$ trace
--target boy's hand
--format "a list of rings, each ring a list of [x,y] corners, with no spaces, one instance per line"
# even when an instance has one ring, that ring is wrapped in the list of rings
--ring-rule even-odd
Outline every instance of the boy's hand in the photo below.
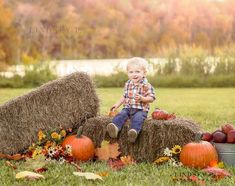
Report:
[[[136,94],[134,98],[136,101],[141,101],[142,100],[142,96],[140,94]]]
[[[114,104],[110,109],[110,111],[117,110],[118,109],[118,105],[116,104]]]

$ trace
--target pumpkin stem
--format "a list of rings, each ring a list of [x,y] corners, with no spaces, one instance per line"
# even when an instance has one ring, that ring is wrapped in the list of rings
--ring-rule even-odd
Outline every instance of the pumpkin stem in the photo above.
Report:
[[[83,126],[80,126],[78,129],[77,134],[77,138],[80,138],[82,134],[83,130]]]
[[[201,140],[203,133],[201,132],[199,132],[195,134],[195,141],[197,142],[201,141]]]

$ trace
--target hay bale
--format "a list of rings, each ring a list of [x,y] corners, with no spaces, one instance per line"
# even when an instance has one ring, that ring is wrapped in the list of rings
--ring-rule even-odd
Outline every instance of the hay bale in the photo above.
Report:
[[[111,122],[112,118],[105,116],[99,116],[92,118],[88,119],[84,125],[83,134],[86,135],[92,139],[97,147],[99,147],[103,139],[107,140],[111,142],[118,141],[122,155],[131,155],[137,162],[143,161],[147,161],[152,162],[157,158],[163,155],[163,152],[166,147],[172,148],[175,145],[183,145],[194,140],[196,133],[200,131],[199,126],[190,120],[179,118],[173,120],[163,121],[149,119],[144,122],[143,128],[135,143],[133,144],[127,141],[127,133],[130,124],[128,120],[119,134],[117,139],[111,139],[106,131],[106,125]]]
[[[80,72],[77,72],[57,80],[48,83],[29,93],[9,101],[0,107],[0,153],[5,153],[9,154],[16,153],[30,146],[33,142],[37,141],[37,133],[40,129],[45,130],[53,130],[61,127],[65,129],[71,127],[79,127],[88,118],[96,116],[99,108],[99,101],[92,83],[88,75]]]

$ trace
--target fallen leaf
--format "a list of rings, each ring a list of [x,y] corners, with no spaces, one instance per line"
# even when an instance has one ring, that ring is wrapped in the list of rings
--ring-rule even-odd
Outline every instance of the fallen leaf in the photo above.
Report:
[[[0,152],[0,159],[5,158],[5,159],[14,160],[20,160],[25,158],[25,156],[21,154],[7,155],[9,154],[1,154]]]
[[[100,172],[96,173],[96,174],[102,177],[107,177],[109,174],[109,172]]]
[[[17,167],[9,161],[7,161],[5,162],[6,166],[7,166],[14,169],[17,169]]]
[[[101,147],[96,149],[96,156],[97,156],[99,160],[107,160],[111,158],[115,158],[114,159],[118,157],[119,156],[121,152],[118,151],[119,147],[119,144],[117,143],[110,144],[109,142],[104,140],[103,142],[102,140]]]
[[[43,167],[44,168],[39,168],[34,170],[35,172],[40,173],[44,172],[48,170],[47,168]]]
[[[88,180],[94,180],[98,179],[103,180],[101,176],[97,174],[95,174],[91,172],[73,172],[74,175],[84,177]]]
[[[223,169],[216,167],[209,167],[201,170],[205,172],[206,172],[215,176],[216,180],[217,179],[223,178],[227,176],[231,176],[231,174],[227,171]]]
[[[46,178],[42,175],[37,173],[36,173],[28,171],[24,171],[17,173],[15,177],[17,178],[15,179],[24,179],[24,178],[32,180],[41,179],[41,178],[44,179]]]
[[[132,157],[128,155],[129,156],[124,156],[120,157],[121,161],[126,165],[135,164],[136,162]]]
[[[80,172],[82,171],[81,167],[77,164],[79,163],[71,162],[70,164],[76,167],[77,171]]]
[[[109,159],[108,163],[109,167],[113,170],[119,170],[125,167],[126,166],[123,162],[122,160],[116,159]]]

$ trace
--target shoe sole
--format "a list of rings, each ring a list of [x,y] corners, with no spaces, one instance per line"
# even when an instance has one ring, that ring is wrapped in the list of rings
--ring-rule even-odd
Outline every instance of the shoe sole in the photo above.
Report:
[[[137,133],[134,131],[129,131],[128,133],[128,137],[130,142],[133,143],[136,141],[137,137]]]
[[[112,123],[110,126],[110,123],[107,127],[107,131],[108,131],[110,137],[113,138],[117,138],[117,134],[118,134],[116,131],[116,129],[114,125]]]

